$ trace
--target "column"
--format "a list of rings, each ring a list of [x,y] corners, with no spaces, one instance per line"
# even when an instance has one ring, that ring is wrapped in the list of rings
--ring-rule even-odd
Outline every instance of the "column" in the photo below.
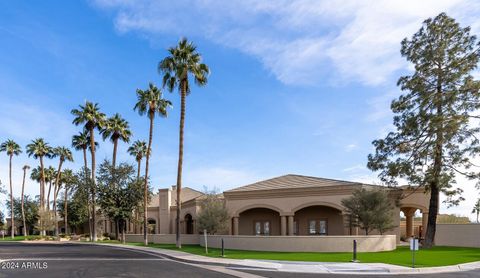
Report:
[[[428,211],[422,213],[422,232],[421,237],[424,238],[425,238],[426,230],[427,230],[428,218],[429,214]]]
[[[288,234],[289,236],[293,236],[294,234],[294,216],[288,216]]]
[[[414,236],[414,232],[413,221],[414,213],[411,213],[409,210],[409,212],[405,214],[406,218],[406,237],[409,238],[413,236]]]
[[[233,235],[238,235],[239,233],[239,217],[233,217]]]
[[[282,216],[280,217],[281,223],[280,222],[281,226],[281,235],[284,236],[286,235],[287,231],[287,223],[286,223],[287,221],[286,216]]]

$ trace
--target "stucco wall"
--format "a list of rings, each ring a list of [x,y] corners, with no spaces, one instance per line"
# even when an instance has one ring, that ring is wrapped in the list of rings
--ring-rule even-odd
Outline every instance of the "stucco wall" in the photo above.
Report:
[[[342,212],[336,209],[330,207],[322,206],[314,206],[310,207],[304,208],[296,212],[294,218],[297,224],[298,230],[298,235],[309,235],[309,220],[318,220],[322,219],[327,221],[327,235],[344,235],[345,226],[343,219]]]
[[[151,243],[170,244],[174,244],[175,242],[175,234],[150,234],[152,235],[148,235],[148,241]],[[199,244],[199,234],[193,235],[182,234],[181,236],[181,240],[182,244]],[[129,242],[143,242],[143,234],[127,234],[126,237],[126,241]]]
[[[224,238],[225,249],[251,250],[262,251],[309,252],[352,252],[353,248],[353,240],[356,239],[357,243],[358,252],[369,252],[388,251],[396,249],[396,235],[384,235],[382,236],[208,236],[208,246],[217,248],[221,248],[221,239]],[[200,235],[200,245],[204,247],[204,237]]]
[[[439,246],[449,246],[472,247],[476,247],[480,248],[480,224],[437,224],[435,240],[435,244]]]

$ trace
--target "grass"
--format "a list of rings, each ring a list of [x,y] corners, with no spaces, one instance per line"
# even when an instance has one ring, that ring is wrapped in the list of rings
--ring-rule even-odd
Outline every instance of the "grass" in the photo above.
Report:
[[[25,236],[15,236],[13,240],[11,237],[12,236],[4,236],[2,239],[0,236],[0,241],[21,241],[25,240]]]
[[[422,249],[416,252],[415,257],[416,267],[428,267],[454,265],[469,262],[480,261],[480,248],[454,247],[446,247],[438,246],[431,249]],[[279,260],[300,261],[327,262],[349,262],[352,258],[352,253],[326,253],[304,252],[270,252],[256,251],[234,250],[225,250],[226,258],[237,259]],[[412,260],[412,255],[408,246],[402,246],[393,251],[370,253],[357,253],[357,259],[364,263],[385,263],[403,266],[411,266]],[[209,252],[206,256],[204,247],[197,245],[183,245],[181,250],[180,250],[173,244],[149,244],[149,247],[181,251],[202,256],[215,257],[221,257],[221,250],[217,248],[209,248]],[[128,245],[143,246],[143,243],[127,243]]]

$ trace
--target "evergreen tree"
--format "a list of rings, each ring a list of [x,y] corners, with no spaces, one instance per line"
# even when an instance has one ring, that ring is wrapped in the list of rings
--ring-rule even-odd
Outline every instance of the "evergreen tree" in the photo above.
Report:
[[[471,178],[476,178],[470,159],[479,152],[479,141],[475,134],[480,130],[471,124],[471,120],[480,117],[475,112],[479,107],[479,93],[480,83],[474,80],[470,73],[477,67],[480,55],[479,44],[475,36],[470,35],[470,27],[463,28],[452,18],[448,17],[444,12],[433,18],[427,19],[419,31],[410,39],[402,40],[401,55],[414,65],[414,73],[400,78],[398,84],[405,93],[391,103],[391,108],[394,114],[395,131],[391,132],[385,138],[373,141],[376,151],[368,157],[368,168],[375,171],[381,171],[379,177],[388,184],[397,186],[398,178],[406,179],[411,186],[422,186],[430,193],[429,214],[424,246],[428,248],[433,245],[436,228],[436,221],[439,204],[439,193],[443,192],[447,195],[449,204],[456,205],[462,199],[457,196],[463,190],[454,187],[457,175],[461,174]]]

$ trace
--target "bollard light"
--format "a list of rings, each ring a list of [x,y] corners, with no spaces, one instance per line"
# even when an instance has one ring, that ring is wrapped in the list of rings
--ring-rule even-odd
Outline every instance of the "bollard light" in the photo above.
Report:
[[[353,257],[352,262],[360,262],[357,259],[357,240],[353,240]]]
[[[221,256],[224,257],[224,240],[222,237],[221,242]]]

